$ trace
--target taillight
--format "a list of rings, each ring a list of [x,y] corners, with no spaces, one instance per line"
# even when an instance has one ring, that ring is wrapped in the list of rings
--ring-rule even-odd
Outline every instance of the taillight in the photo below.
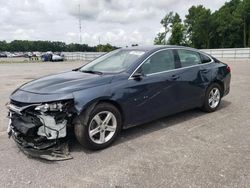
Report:
[[[228,72],[231,72],[231,70],[230,66],[227,66],[226,68]]]

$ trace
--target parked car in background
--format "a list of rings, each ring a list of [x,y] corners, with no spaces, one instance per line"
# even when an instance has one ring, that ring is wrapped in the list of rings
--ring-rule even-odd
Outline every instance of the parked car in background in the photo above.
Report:
[[[31,58],[33,56],[32,52],[25,52],[24,55],[25,58]]]
[[[5,53],[9,59],[10,58],[11,58],[15,56],[13,53],[9,52],[5,52]]]
[[[64,55],[59,54],[61,53],[53,54],[55,53],[48,51],[50,52],[47,52],[41,56],[42,60],[42,61],[47,62],[45,61],[50,61],[54,62],[59,61],[64,61]]]
[[[108,147],[115,141],[121,130],[138,125],[189,109],[200,108],[207,112],[213,112],[218,109],[222,98],[228,94],[230,89],[231,70],[228,65],[207,54],[191,48],[176,46],[154,46],[150,47],[138,47],[119,49],[106,54],[83,66],[70,71],[45,77],[26,83],[12,93],[10,97],[10,102],[8,106],[10,119],[8,132],[18,144],[22,150],[34,156],[50,159],[54,151],[58,155],[58,147],[68,139],[68,135],[73,130],[78,141],[85,147],[96,150]],[[67,158],[66,154],[62,152],[59,159]]]
[[[58,61],[64,61],[64,56],[59,55],[55,54],[53,54],[52,57],[52,61],[55,61],[53,62]]]
[[[7,58],[7,54],[2,52],[0,52],[0,58]]]

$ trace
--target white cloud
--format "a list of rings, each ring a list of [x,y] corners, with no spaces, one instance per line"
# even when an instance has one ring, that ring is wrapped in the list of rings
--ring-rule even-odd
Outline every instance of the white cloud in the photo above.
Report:
[[[16,30],[11,33],[14,39],[19,39],[21,38],[27,40],[31,40],[30,35],[31,37],[34,33],[34,30],[32,29],[28,29],[26,30],[22,29],[18,29]]]
[[[61,0],[0,0],[1,7],[0,8],[0,40],[5,40],[10,41],[15,39],[44,40],[63,41],[68,43],[73,42],[79,42],[79,32],[78,23],[79,13],[78,4],[81,5],[80,15],[82,20],[82,41],[91,45],[99,44],[99,38],[102,43],[111,43],[112,45],[123,46],[129,45],[136,43],[141,45],[148,44],[152,44],[157,32],[161,30],[160,21],[167,12],[172,11],[177,12],[183,17],[187,12],[188,8],[192,5],[202,4],[207,7],[213,10],[217,9],[227,0],[218,0],[213,2],[206,0],[156,0],[158,1],[147,0]]]
[[[115,10],[111,11],[111,10],[102,11],[99,15],[98,17],[98,21],[102,22],[106,22],[117,23],[126,24],[136,22],[154,17],[156,15],[154,10],[152,9],[148,9],[138,10],[133,8],[126,10],[126,13],[122,12],[124,11]]]

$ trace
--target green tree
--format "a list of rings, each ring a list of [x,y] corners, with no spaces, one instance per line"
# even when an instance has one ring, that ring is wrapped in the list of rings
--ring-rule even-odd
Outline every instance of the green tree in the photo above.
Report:
[[[230,2],[226,2],[218,11],[214,12],[212,16],[213,24],[212,47],[215,48],[219,48],[242,47],[243,45],[243,34],[242,36],[243,30],[243,23],[241,15],[241,11],[239,11],[241,5],[241,1],[239,0],[231,0]]]
[[[101,52],[109,52],[115,49],[117,49],[117,47],[112,46],[112,45],[108,43],[104,45],[101,44],[95,47],[96,49],[96,51]]]
[[[197,6],[193,6],[189,8],[188,13],[185,17],[184,26],[178,14],[174,14],[171,12],[164,17],[161,22],[164,28],[164,32],[158,33],[154,41],[155,44],[179,44],[191,46],[197,48],[222,48],[245,47],[250,47],[250,0],[230,0],[223,5],[220,9],[212,13],[210,9],[208,9],[201,5]]]
[[[210,47],[210,43],[212,36],[212,32],[211,27],[212,29],[211,22],[211,13],[210,9],[207,9],[201,5],[197,6],[193,6],[188,10],[188,14],[186,15],[185,24],[190,42],[192,47],[199,48],[208,48]]]
[[[250,0],[245,0],[241,1],[238,7],[237,11],[238,15],[240,15],[242,21],[243,29],[242,27],[243,33],[243,46],[246,47],[250,47]]]
[[[157,45],[165,45],[166,43],[166,38],[165,40],[166,36],[165,32],[160,32],[156,35],[158,36],[154,39],[154,44]]]
[[[183,39],[184,35],[183,36],[184,30],[184,26],[180,17],[177,13],[170,12],[160,21],[162,22],[160,22],[164,29],[164,31],[158,33],[156,38],[154,40],[154,44],[158,44],[157,45],[161,44],[163,45],[168,44],[172,44],[179,45],[183,43]],[[167,36],[170,35],[168,40],[167,41]]]
[[[171,30],[171,36],[169,37],[168,44],[175,45],[180,45],[184,44],[184,31],[185,29],[181,19],[179,15],[176,13],[173,17],[171,23],[172,21]]]
[[[171,12],[167,14],[161,21],[162,22],[160,22],[164,29],[164,31],[163,32],[159,32],[157,35],[157,36],[154,41],[155,44],[159,45],[163,45],[167,44],[166,38],[168,33],[171,31],[171,26],[172,22],[171,24],[173,17],[173,12]]]
[[[8,47],[8,43],[5,41],[0,41],[0,51],[7,51]]]
[[[56,52],[67,51],[71,52],[78,51],[82,51],[95,52],[95,51],[108,52],[118,48],[109,44],[95,46],[93,47],[89,46],[86,44],[75,44],[77,43],[66,44],[63,42],[53,41],[37,41],[19,40],[15,40],[8,43],[5,41],[0,41],[0,52],[2,51],[19,52],[38,51],[42,52],[51,51]]]

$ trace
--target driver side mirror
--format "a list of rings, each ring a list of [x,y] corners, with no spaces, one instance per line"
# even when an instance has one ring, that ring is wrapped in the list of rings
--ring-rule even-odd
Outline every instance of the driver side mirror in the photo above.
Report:
[[[135,72],[132,77],[133,79],[139,81],[143,78],[144,74],[140,72]]]

